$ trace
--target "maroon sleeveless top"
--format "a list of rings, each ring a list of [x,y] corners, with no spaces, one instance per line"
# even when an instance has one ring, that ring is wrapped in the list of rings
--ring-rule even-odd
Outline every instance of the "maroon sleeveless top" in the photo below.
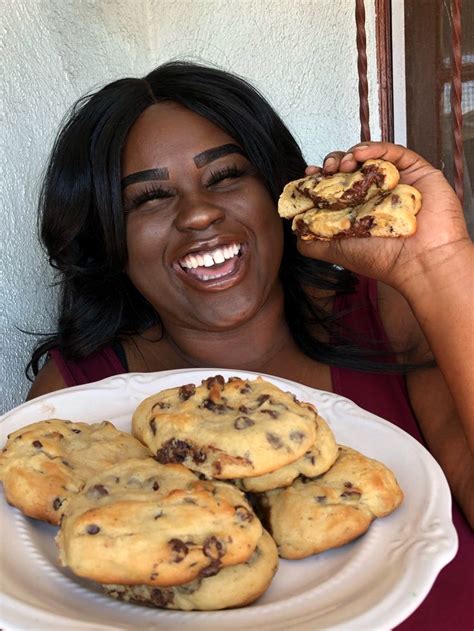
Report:
[[[459,550],[454,560],[442,569],[426,599],[410,617],[396,628],[400,631],[472,631],[474,627],[474,610],[472,606],[474,579],[474,538],[472,532],[457,505],[453,501],[453,521],[459,537]],[[377,374],[361,372],[343,368],[331,367],[331,376],[334,393],[349,398],[361,407],[395,424],[424,444],[422,437],[410,405],[404,377],[400,375]],[[385,343],[385,348],[389,348],[389,343],[378,312],[377,301],[377,285],[375,281],[361,277],[355,293],[337,297],[334,308],[336,313],[344,313],[341,322],[363,338]],[[85,359],[77,361],[66,360],[58,349],[51,350],[50,355],[55,362],[67,386],[71,386],[88,383],[128,371],[126,365],[119,357],[120,351],[107,347]]]

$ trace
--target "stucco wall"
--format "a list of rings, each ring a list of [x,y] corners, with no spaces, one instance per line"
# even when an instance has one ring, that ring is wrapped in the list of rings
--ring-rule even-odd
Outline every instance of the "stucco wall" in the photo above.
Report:
[[[55,289],[50,287],[53,277],[37,239],[36,202],[41,174],[56,131],[65,112],[77,98],[89,90],[122,76],[143,74],[162,61],[184,57],[216,64],[245,76],[258,86],[280,113],[300,142],[308,161],[318,163],[329,150],[348,147],[359,140],[357,78],[354,17],[354,2],[350,0],[160,0],[3,0],[4,27],[1,48],[3,71],[2,83],[5,130],[1,155],[1,181],[2,213],[0,284],[0,414],[22,402],[29,386],[23,372],[36,338],[21,331],[50,332],[53,328],[55,309]],[[373,2],[366,0],[371,122],[373,137],[378,136],[378,123]]]

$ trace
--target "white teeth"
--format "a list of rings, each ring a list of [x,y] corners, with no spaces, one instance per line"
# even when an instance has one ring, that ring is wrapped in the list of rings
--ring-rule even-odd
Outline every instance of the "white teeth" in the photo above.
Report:
[[[205,253],[203,257],[205,267],[210,267],[214,265],[214,261],[212,256],[208,253]]]
[[[226,259],[225,255],[223,250],[219,249],[217,249],[212,253],[212,257],[215,263],[218,264],[223,263]]]
[[[209,267],[223,263],[228,259],[232,258],[240,253],[240,245],[235,243],[223,247],[219,247],[212,251],[195,254],[190,254],[180,259],[179,263],[183,268],[190,269],[200,267]]]

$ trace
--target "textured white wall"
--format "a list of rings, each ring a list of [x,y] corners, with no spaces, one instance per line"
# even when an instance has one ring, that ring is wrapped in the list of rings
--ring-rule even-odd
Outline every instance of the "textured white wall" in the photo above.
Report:
[[[55,310],[55,290],[50,288],[53,277],[38,243],[36,225],[36,202],[41,175],[54,135],[65,112],[77,98],[89,90],[126,75],[141,76],[160,62],[173,58],[186,58],[216,64],[247,77],[269,98],[300,142],[308,161],[319,163],[327,152],[336,148],[345,148],[359,140],[356,54],[353,0],[151,0],[2,0],[4,27],[0,53],[4,62],[2,84],[5,128],[0,164],[2,209],[0,284],[0,414],[22,402],[29,386],[23,372],[36,338],[20,331],[52,331]],[[373,2],[366,0],[371,119],[373,137],[378,135],[378,123]]]

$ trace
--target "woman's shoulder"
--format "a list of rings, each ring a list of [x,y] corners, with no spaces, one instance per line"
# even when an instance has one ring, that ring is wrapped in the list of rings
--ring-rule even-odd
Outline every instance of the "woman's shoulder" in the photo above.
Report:
[[[39,371],[30,389],[26,398],[27,401],[48,393],[56,391],[67,387],[66,383],[55,361],[49,359],[43,367]]]

